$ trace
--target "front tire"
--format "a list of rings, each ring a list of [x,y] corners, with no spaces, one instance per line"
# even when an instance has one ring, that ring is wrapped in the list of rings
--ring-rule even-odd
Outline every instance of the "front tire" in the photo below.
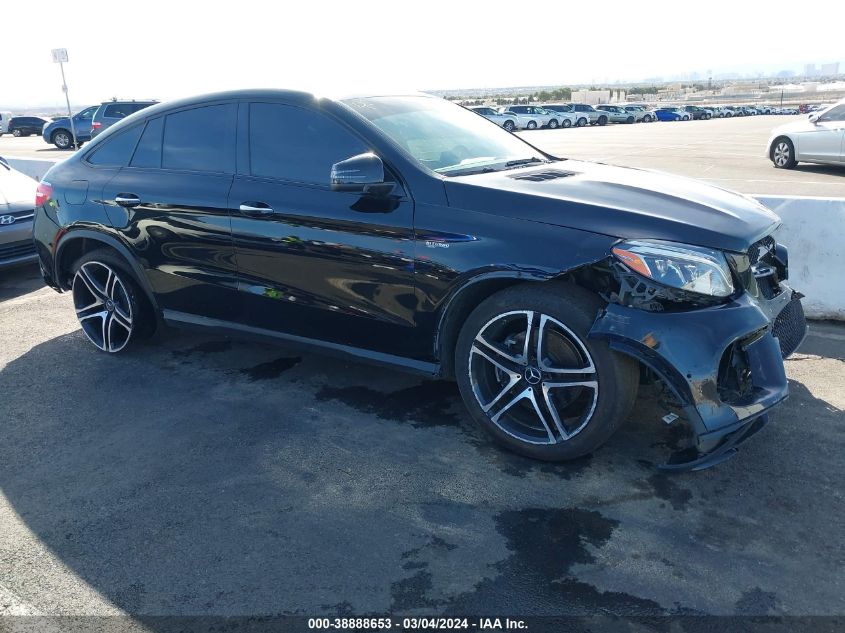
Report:
[[[464,401],[475,421],[500,444],[517,453],[540,460],[559,461],[573,459],[591,452],[607,440],[621,425],[635,400],[638,380],[638,366],[636,362],[611,350],[606,341],[589,339],[587,335],[602,303],[596,295],[572,284],[550,283],[514,286],[496,294],[481,303],[468,318],[459,335],[455,360],[456,378]]]
[[[52,134],[52,141],[55,146],[59,149],[63,150],[71,148],[72,144],[72,137],[70,133],[65,130],[58,130]]]
[[[22,134],[21,130],[17,129],[15,129],[12,133],[14,137],[21,137],[22,135]]]
[[[770,157],[775,168],[784,169],[791,169],[795,167],[797,163],[795,156],[794,146],[790,139],[785,137],[779,137],[773,144]]]
[[[90,252],[84,255],[73,264],[73,278],[71,290],[75,310],[83,333],[98,350],[110,353],[119,353],[136,341],[151,335],[155,328],[155,318],[146,298],[123,261],[109,250],[102,249]]]

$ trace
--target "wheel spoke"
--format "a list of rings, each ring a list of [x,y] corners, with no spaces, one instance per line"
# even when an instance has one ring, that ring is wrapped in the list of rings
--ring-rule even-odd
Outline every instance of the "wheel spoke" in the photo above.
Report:
[[[494,410],[488,407],[487,413],[491,414],[491,419],[494,423],[498,421],[501,416],[510,409],[518,402],[533,395],[533,390],[529,385],[524,388],[512,389],[507,390],[497,396],[496,400],[500,401],[500,405]],[[502,397],[507,392],[508,398]]]
[[[543,399],[550,412],[555,425],[564,440],[568,439],[581,430],[588,423],[592,416],[597,401],[598,389],[598,385],[597,381],[570,381],[566,382],[551,382],[543,383],[542,387]],[[565,428],[556,405],[551,397],[551,390],[561,388],[572,388],[574,387],[591,388],[593,396],[590,407],[580,424],[576,429],[569,431]]]
[[[488,404],[482,404],[482,410],[489,415],[496,405],[502,407],[503,400],[506,404],[508,402],[507,397],[513,397],[515,392],[514,388],[520,381],[521,377],[518,375],[510,375],[507,383],[495,397]],[[498,413],[494,413],[496,418],[514,403],[516,399],[502,408],[498,409]]]
[[[576,335],[567,327],[558,321],[544,314],[541,315],[536,349],[538,365],[541,371],[558,374],[595,374],[595,369],[592,362],[591,357]],[[568,339],[576,344],[583,358],[587,359],[587,365],[582,367],[572,368],[566,368],[552,367],[545,362],[545,358],[543,354],[543,345],[546,338],[547,328],[548,324],[553,324],[560,328],[568,335]]]
[[[111,312],[104,317],[102,325],[102,337],[103,345],[104,349],[108,351],[112,351],[111,338],[111,328],[112,320]]]
[[[112,320],[119,325],[124,328],[127,332],[131,332],[132,326],[131,317],[123,312],[121,308],[116,307],[112,314]]]
[[[82,280],[86,287],[93,296],[104,302],[108,297],[104,289],[100,287],[100,286],[87,270],[86,265],[84,265],[77,271],[77,278]]]
[[[108,311],[102,310],[104,311],[99,311],[79,316],[78,318],[80,322],[93,318],[98,318],[105,319],[108,315]]]
[[[530,385],[523,389],[519,389],[514,397],[506,402],[491,419],[494,423],[498,422],[499,418],[514,405],[522,400],[529,400],[536,415],[548,435],[549,443],[553,444],[557,441],[551,428],[536,398],[534,389]]]
[[[103,302],[98,298],[96,296],[94,302],[88,305],[81,308],[76,308],[76,314],[80,320],[93,316],[92,311],[93,309],[98,308],[103,305]]]
[[[517,361],[511,356],[497,348],[488,346],[481,347],[475,342],[471,349],[471,354],[479,356],[510,376],[521,376],[521,367]]]

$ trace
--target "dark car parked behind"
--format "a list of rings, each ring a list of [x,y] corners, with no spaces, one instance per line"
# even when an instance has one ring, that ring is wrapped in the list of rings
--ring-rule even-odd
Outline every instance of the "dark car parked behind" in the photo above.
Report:
[[[112,101],[104,102],[97,108],[93,116],[90,136],[93,138],[119,121],[128,116],[138,111],[155,104],[158,102],[153,100],[139,101],[133,100],[129,101],[113,100]]]
[[[128,117],[49,171],[39,188],[34,238],[46,283],[70,292],[83,332],[97,349],[116,353],[152,332],[159,323],[230,332],[314,348],[456,380],[470,414],[493,438],[512,450],[542,460],[563,460],[585,455],[604,443],[627,417],[641,379],[663,381],[677,403],[673,424],[687,425],[692,443],[667,468],[701,468],[723,460],[767,422],[767,412],[788,395],[783,359],[797,347],[806,332],[800,298],[787,284],[787,251],[771,237],[780,220],[754,200],[681,177],[552,157],[472,112],[438,97],[388,96],[334,100],[291,91],[243,91],[210,95],[154,106]]]
[[[8,125],[8,132],[17,137],[26,137],[35,134],[41,134],[43,127],[50,122],[42,117],[32,116],[19,116],[11,118]]]

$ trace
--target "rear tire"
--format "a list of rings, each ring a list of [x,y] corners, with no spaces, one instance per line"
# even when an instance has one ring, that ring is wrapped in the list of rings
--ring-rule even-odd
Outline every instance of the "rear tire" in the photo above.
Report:
[[[564,119],[561,125],[564,128],[568,128],[572,126],[572,122],[568,119]]]
[[[460,333],[455,352],[456,378],[464,401],[474,420],[501,445],[517,453],[537,459],[552,461],[570,460],[592,452],[609,438],[624,421],[636,397],[639,371],[636,361],[612,351],[604,340],[589,339],[587,335],[603,303],[596,295],[579,287],[564,283],[548,282],[515,286],[499,292],[481,303],[468,318]]]
[[[99,249],[84,254],[72,266],[73,279],[71,290],[75,310],[83,332],[90,342],[101,351],[111,353],[122,352],[137,341],[148,337],[155,331],[156,323],[154,312],[125,261],[108,249]]]
[[[514,131],[516,127],[513,121],[509,120],[508,120],[503,124],[503,128],[509,132],[513,132]]]
[[[795,167],[797,163],[795,156],[794,146],[790,139],[786,137],[779,137],[774,142],[770,153],[770,157],[775,168],[784,169],[791,169]]]
[[[577,120],[577,127],[585,127],[589,121],[585,118],[583,117]]]
[[[626,122],[629,124],[631,124],[635,123],[635,119],[633,116],[629,116]]]
[[[529,121],[526,127],[527,129],[532,130],[536,129],[537,127],[537,123],[534,121]]]
[[[603,126],[607,124],[608,120],[606,116],[600,116],[597,122],[599,126]]]
[[[15,129],[12,133],[13,136],[16,137],[20,137],[22,136],[22,132],[18,129]]]

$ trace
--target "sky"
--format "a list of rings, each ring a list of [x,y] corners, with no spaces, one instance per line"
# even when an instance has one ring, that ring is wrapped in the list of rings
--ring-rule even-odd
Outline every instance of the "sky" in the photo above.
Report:
[[[597,84],[698,72],[705,79],[708,72],[741,67],[773,72],[787,67],[798,71],[804,63],[840,61],[845,73],[844,6],[842,0],[714,2],[625,0],[464,1],[372,0],[236,0],[232,1],[150,0],[63,2],[39,0],[37,20],[25,27],[6,20],[0,34],[0,106],[64,106],[59,66],[51,61],[50,48],[67,48],[70,62],[64,66],[72,103],[82,105],[115,97],[169,99],[218,90],[273,87],[304,89],[327,95],[357,92],[546,85]]]

